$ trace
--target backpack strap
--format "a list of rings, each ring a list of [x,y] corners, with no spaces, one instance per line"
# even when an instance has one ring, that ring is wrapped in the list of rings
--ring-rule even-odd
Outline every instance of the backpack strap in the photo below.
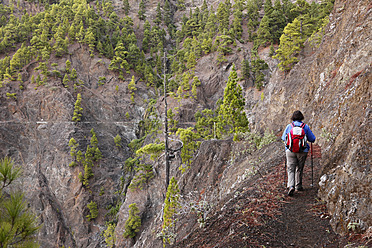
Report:
[[[304,128],[306,124],[304,123],[303,123],[298,127]],[[292,127],[295,127],[295,125],[293,121],[291,124]]]

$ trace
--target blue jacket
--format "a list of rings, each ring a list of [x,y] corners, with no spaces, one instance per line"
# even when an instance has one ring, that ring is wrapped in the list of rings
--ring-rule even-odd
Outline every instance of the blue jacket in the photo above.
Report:
[[[307,136],[307,141],[311,142],[311,143],[315,142],[316,137],[315,136],[312,132],[307,124],[306,123],[304,127],[306,138]],[[289,123],[283,133],[282,138],[283,141],[285,142],[287,134],[289,133],[292,128],[292,125],[290,124]],[[302,122],[300,121],[295,121],[293,122],[295,126],[301,126],[302,124]],[[307,144],[307,148],[303,151],[305,152],[308,152],[310,148],[309,144]]]

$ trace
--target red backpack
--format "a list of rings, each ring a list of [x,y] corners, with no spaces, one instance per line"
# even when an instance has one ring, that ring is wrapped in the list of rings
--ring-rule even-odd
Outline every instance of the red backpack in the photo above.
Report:
[[[305,125],[303,122],[299,127],[294,125],[294,123],[292,123],[292,128],[286,137],[286,145],[289,150],[296,153],[304,151],[307,147],[307,139],[305,134],[305,130],[304,129]]]

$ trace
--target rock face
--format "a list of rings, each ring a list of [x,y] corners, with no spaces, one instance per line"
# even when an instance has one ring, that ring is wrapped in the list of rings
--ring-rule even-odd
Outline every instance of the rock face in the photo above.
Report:
[[[130,175],[125,175],[122,169],[124,162],[130,155],[127,144],[138,136],[138,125],[145,112],[145,104],[138,99],[149,99],[151,94],[144,85],[137,85],[135,104],[131,102],[126,83],[118,85],[116,76],[106,68],[110,60],[90,57],[87,48],[74,45],[69,48],[71,65],[85,83],[76,93],[72,88],[64,88],[60,79],[48,82],[46,86],[35,90],[30,82],[25,82],[25,90],[20,90],[17,85],[10,83],[0,89],[0,157],[9,156],[24,167],[24,176],[20,186],[24,188],[28,200],[43,224],[39,236],[40,247],[105,247],[104,239],[101,234],[105,229],[106,215],[110,208],[119,206],[116,247],[162,247],[162,243],[156,234],[160,232],[162,209],[165,197],[165,172],[163,158],[154,164],[154,178],[144,190],[127,191],[125,196],[113,193],[127,186]],[[371,67],[372,63],[371,18],[371,5],[368,0],[336,0],[334,10],[319,48],[306,47],[305,56],[312,54],[300,61],[287,76],[275,69],[276,61],[270,59],[268,75],[272,71],[271,79],[262,93],[242,84],[247,100],[247,110],[252,128],[259,131],[273,130],[280,135],[294,110],[302,110],[319,143],[323,148],[323,175],[320,182],[320,197],[326,201],[332,217],[331,223],[337,232],[345,233],[351,224],[362,232],[372,225],[371,193],[372,181],[370,168],[371,162]],[[281,144],[276,142],[260,151],[232,161],[237,148],[231,140],[220,141],[213,140],[202,143],[190,170],[183,174],[178,169],[181,162],[178,156],[172,161],[171,174],[178,178],[181,192],[185,196],[189,195],[188,201],[206,201],[211,208],[228,201],[241,181],[256,173],[254,166],[262,173],[282,160]],[[183,122],[191,122],[196,109],[203,107],[211,108],[223,94],[223,89],[233,62],[238,65],[253,45],[238,43],[232,55],[227,56],[228,62],[223,68],[213,63],[215,54],[211,54],[200,59],[197,64],[195,74],[202,81],[197,101],[184,102],[179,118]],[[79,150],[84,151],[90,142],[92,127],[96,133],[103,158],[93,169],[94,176],[89,181],[89,187],[83,187],[78,177],[83,167],[68,167],[71,161],[69,141],[72,137],[79,143]],[[122,238],[128,215],[128,205],[137,202],[142,222],[141,228],[134,241]],[[199,217],[191,210],[180,216],[176,231],[180,239],[197,227]],[[77,92],[82,94],[83,117],[80,123],[71,122]],[[89,213],[87,204],[92,201],[96,202],[99,210],[98,217],[90,222],[86,217]],[[155,15],[157,1],[148,1],[148,19]],[[122,148],[116,148],[113,138],[118,134],[122,137]],[[30,79],[36,63],[27,66],[25,77]],[[128,1],[134,6],[130,13],[134,17],[138,9],[138,1]],[[17,99],[4,98],[5,92],[17,92]],[[63,66],[67,58],[52,58],[53,62]],[[103,87],[98,84],[98,78],[106,76],[107,82]],[[121,8],[122,1],[113,1],[116,7]],[[178,11],[174,17],[176,21],[183,17]],[[261,56],[266,57],[267,49],[260,52]],[[208,4],[216,4],[220,1],[207,1]],[[193,3],[200,6],[203,1],[199,0]],[[186,1],[187,7],[191,6],[191,1]],[[140,22],[134,18],[135,26]]]
[[[223,208],[234,195],[237,188],[241,186],[241,183],[250,180],[256,180],[259,175],[264,175],[271,168],[281,163],[283,158],[281,142],[275,142],[265,147],[258,151],[253,149],[251,153],[244,152],[243,147],[236,144],[234,146],[232,140],[209,140],[202,143],[195,158],[189,169],[183,175],[178,169],[181,161],[177,159],[171,163],[171,174],[176,176],[182,198],[180,201],[181,207],[177,216],[176,228],[173,230],[177,241],[181,240],[197,229],[209,212],[217,208]],[[117,238],[116,245],[119,247],[158,248],[163,246],[162,239],[157,235],[161,233],[163,205],[165,197],[165,161],[159,161],[154,168],[158,175],[142,190],[128,191],[126,195],[126,199],[119,212],[119,221],[116,230]],[[134,239],[124,239],[122,236],[124,229],[125,223],[129,216],[128,207],[131,203],[136,203],[139,209],[142,222],[140,230]],[[196,206],[200,211],[199,213],[195,210]]]
[[[120,178],[123,174],[122,166],[125,160],[129,155],[127,144],[136,137],[137,125],[142,116],[141,104],[134,108],[126,89],[127,83],[115,90],[115,78],[98,59],[91,59],[87,50],[77,47],[72,47],[70,59],[71,63],[71,68],[75,68],[85,84],[75,92],[72,87],[66,88],[62,87],[60,81],[51,81],[44,87],[33,89],[34,85],[25,82],[27,89],[20,91],[17,86],[10,83],[1,89],[3,94],[8,91],[17,92],[17,100],[1,98],[0,116],[2,121],[0,125],[0,157],[10,156],[19,164],[23,166],[22,186],[25,190],[26,197],[34,209],[43,225],[39,234],[40,247],[96,247],[103,242],[103,237],[99,235],[105,227],[107,209],[121,200],[119,196],[114,194],[120,187]],[[98,141],[98,148],[102,151],[103,158],[93,169],[94,176],[89,181],[89,187],[83,187],[77,175],[84,170],[82,166],[68,167],[72,159],[69,153],[70,149],[68,145],[70,139],[74,138],[79,144],[78,149],[84,152],[90,141],[92,127],[96,133]],[[75,123],[71,121],[77,92],[81,92],[83,113],[81,122]],[[86,217],[90,212],[86,205],[92,201],[96,202],[99,210],[98,218],[89,222]],[[98,78],[104,74],[110,83],[104,87],[97,84]],[[122,148],[116,148],[113,138],[119,134],[122,138]],[[127,112],[131,117],[131,121],[125,116]],[[65,63],[54,59],[59,64]],[[138,93],[145,98],[146,94]],[[140,85],[137,91],[141,92]],[[27,69],[32,72],[32,67]]]
[[[269,84],[264,91],[264,102],[259,104],[253,111],[253,118],[257,127],[281,131],[288,122],[294,110],[300,109],[304,114],[306,123],[310,125],[323,149],[323,176],[320,184],[321,188],[319,194],[321,198],[327,202],[328,209],[332,215],[331,223],[337,232],[343,234],[348,231],[348,225],[355,225],[360,231],[364,231],[372,225],[371,192],[372,184],[371,167],[371,90],[372,42],[370,37],[371,31],[371,5],[369,1],[356,1],[336,0],[333,12],[330,17],[330,22],[327,26],[324,37],[319,47],[311,56],[300,61],[286,77],[277,70],[273,75]]]

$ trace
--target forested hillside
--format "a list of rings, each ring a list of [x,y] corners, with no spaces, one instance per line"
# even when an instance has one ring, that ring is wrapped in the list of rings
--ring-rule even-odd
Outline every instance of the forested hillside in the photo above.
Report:
[[[9,157],[24,170],[19,185],[31,207],[28,211],[39,218],[39,224],[31,223],[40,229],[34,239],[42,247],[160,247],[164,244],[173,244],[177,236],[177,219],[185,210],[198,216],[193,219],[204,222],[209,210],[226,196],[238,175],[253,167],[249,175],[257,174],[260,163],[267,164],[267,158],[256,159],[244,169],[223,173],[226,163],[230,166],[240,164],[246,155],[252,155],[266,145],[275,143],[280,132],[270,124],[259,126],[262,114],[270,112],[270,97],[274,97],[272,81],[289,79],[299,62],[318,51],[326,35],[335,1],[276,0],[198,1],[178,0],[174,1],[132,0],[114,1],[57,0],[49,1],[3,1],[0,7],[0,158]],[[206,174],[204,192],[211,204],[203,207],[199,198],[204,194],[193,192],[190,182],[199,173],[194,166],[206,158],[198,158],[202,142],[209,145],[216,143],[211,149],[219,159],[209,165],[215,168],[213,180]],[[0,202],[12,194],[3,186],[5,195]],[[207,188],[214,184],[219,185],[218,192]],[[15,234],[0,230],[10,237]],[[225,147],[225,153],[219,151],[219,147]]]

